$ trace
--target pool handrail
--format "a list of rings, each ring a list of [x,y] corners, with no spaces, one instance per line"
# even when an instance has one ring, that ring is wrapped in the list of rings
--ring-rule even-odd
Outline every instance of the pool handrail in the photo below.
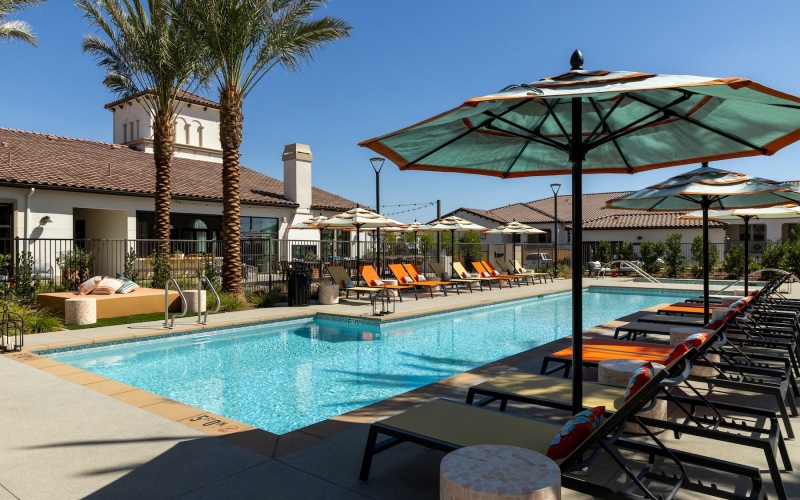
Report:
[[[180,287],[175,278],[169,278],[165,285],[165,315],[164,328],[170,329],[174,328],[175,319],[184,317],[187,311],[188,307],[187,301]],[[173,283],[180,296],[182,303],[182,311],[173,315],[170,323],[169,320],[169,296],[170,282]]]
[[[212,283],[207,276],[203,275],[198,278],[197,301],[198,316],[197,323],[205,325],[207,324],[208,312],[208,307],[202,307],[201,300],[202,295],[201,292],[203,288],[203,284],[206,283],[216,299],[216,307],[212,313],[217,313],[221,307],[221,300]],[[201,322],[201,310],[204,315]]]
[[[765,272],[773,272],[777,274],[790,275],[794,273],[781,269],[777,268],[763,268],[751,272],[748,274],[748,278],[751,276]],[[727,285],[718,291],[717,293],[723,292],[729,288],[738,284],[744,281],[744,277],[738,279],[732,283]],[[791,293],[791,280],[786,282],[788,289],[789,293]]]
[[[608,268],[613,264],[624,264],[629,267],[635,272],[643,277],[652,283],[661,283],[658,279],[652,276],[641,268],[641,267],[628,260],[615,260],[601,265],[599,276],[605,276],[601,269]]]

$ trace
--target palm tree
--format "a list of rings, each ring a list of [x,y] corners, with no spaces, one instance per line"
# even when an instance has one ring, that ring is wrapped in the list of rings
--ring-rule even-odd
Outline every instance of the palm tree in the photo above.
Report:
[[[15,40],[23,41],[37,47],[36,38],[29,24],[22,21],[5,21],[6,17],[10,14],[21,10],[26,7],[35,5],[47,0],[0,0],[0,39]]]
[[[214,75],[218,85],[220,106],[220,137],[223,153],[222,179],[223,189],[222,239],[223,253],[223,289],[234,294],[242,294],[239,170],[239,148],[242,140],[243,122],[243,104],[247,96],[270,70],[279,65],[295,73],[303,63],[312,61],[314,53],[325,44],[348,37],[351,28],[345,21],[331,17],[310,18],[317,9],[325,5],[325,0],[184,0],[181,14],[207,52],[206,54],[216,68]]]
[[[170,173],[174,150],[175,128],[177,114],[182,103],[179,98],[184,87],[198,85],[202,82],[201,55],[193,36],[188,33],[183,24],[175,22],[168,0],[78,0],[77,5],[91,24],[99,28],[106,39],[93,35],[85,35],[82,46],[84,51],[93,54],[98,60],[98,65],[106,69],[104,85],[122,97],[142,95],[141,103],[154,121],[153,134],[154,159],[156,169],[154,223],[155,237],[160,241],[160,253],[169,253],[170,223]]]

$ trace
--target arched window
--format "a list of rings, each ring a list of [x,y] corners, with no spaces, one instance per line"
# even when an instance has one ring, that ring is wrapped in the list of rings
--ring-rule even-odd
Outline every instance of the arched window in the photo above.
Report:
[[[123,123],[122,128],[123,126],[123,143],[127,143],[128,142],[127,123]]]

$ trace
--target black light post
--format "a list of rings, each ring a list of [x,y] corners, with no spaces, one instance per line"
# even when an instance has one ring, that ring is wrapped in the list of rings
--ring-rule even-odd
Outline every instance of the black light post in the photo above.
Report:
[[[557,260],[558,256],[557,251],[557,228],[558,220],[557,201],[557,197],[561,184],[557,183],[554,183],[550,185],[552,191],[554,195],[554,227],[552,236],[553,238],[553,267],[554,265],[553,275],[554,279],[558,275]]]
[[[376,213],[380,214],[380,185],[379,178],[381,170],[385,161],[385,159],[381,157],[374,157],[369,159],[376,176]],[[381,259],[381,251],[380,228],[376,228],[377,248],[377,254],[376,258],[378,259],[380,273],[383,278],[383,259]]]

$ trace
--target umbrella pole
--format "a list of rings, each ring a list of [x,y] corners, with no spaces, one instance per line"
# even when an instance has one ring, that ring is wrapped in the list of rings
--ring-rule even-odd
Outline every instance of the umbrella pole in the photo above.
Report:
[[[572,407],[573,415],[583,410],[582,395],[582,304],[582,265],[583,261],[582,248],[582,161],[584,157],[582,138],[582,98],[572,98],[572,119],[571,152],[570,159],[573,163],[572,180],[572,197],[573,243],[571,251],[573,271],[572,276],[572,368],[573,372],[572,391]]]
[[[702,197],[703,227],[703,276],[703,304],[704,310],[703,312],[704,324],[708,324],[709,320],[709,277],[710,273],[709,264],[709,232],[708,228],[709,222],[708,218],[709,202],[708,196],[704,195]]]
[[[749,283],[749,223],[750,217],[748,216],[743,217],[744,225],[744,269],[744,295],[747,296],[749,295],[748,285]]]
[[[360,272],[360,228],[356,225],[357,235],[356,241],[357,247],[357,258],[356,273],[356,277],[358,277]]]

